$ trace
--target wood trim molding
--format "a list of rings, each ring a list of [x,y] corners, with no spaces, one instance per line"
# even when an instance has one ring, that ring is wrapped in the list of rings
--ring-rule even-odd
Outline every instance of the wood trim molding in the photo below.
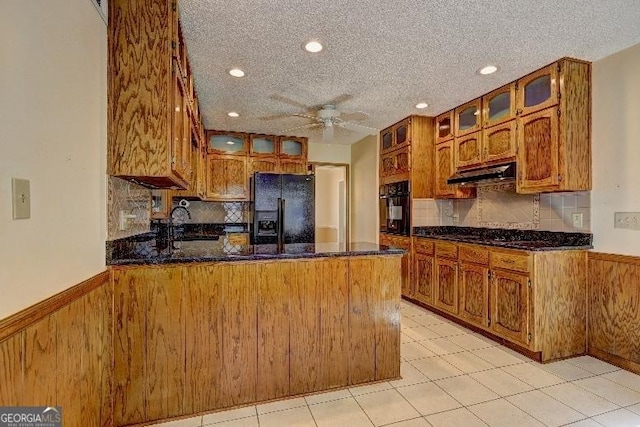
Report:
[[[49,315],[101,286],[106,282],[110,280],[110,276],[108,270],[104,271],[76,285],[50,297],[16,313],[4,319],[0,319],[0,341],[1,341],[37,322]]]
[[[640,265],[640,256],[621,255],[617,254],[605,253],[600,252],[588,251],[588,259],[592,259],[606,261],[637,265]]]

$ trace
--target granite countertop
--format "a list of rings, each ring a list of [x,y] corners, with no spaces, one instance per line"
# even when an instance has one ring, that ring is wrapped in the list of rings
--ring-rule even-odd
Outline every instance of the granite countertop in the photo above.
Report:
[[[592,233],[574,233],[528,230],[479,228],[447,226],[434,226],[432,227],[414,227],[413,232],[414,236],[468,243],[499,247],[532,251],[571,250],[585,250],[592,249]]]
[[[308,258],[367,255],[398,255],[405,254],[404,250],[366,242],[330,243],[310,243],[288,244],[282,246],[269,245],[231,244],[224,235],[214,239],[204,240],[172,241],[163,237],[159,237],[154,233],[147,233],[135,236],[106,242],[106,265],[134,265],[229,261]]]

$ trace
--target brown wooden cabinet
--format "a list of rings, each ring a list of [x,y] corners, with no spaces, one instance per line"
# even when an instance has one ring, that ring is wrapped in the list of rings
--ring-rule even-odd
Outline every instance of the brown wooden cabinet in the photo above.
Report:
[[[459,284],[459,314],[462,318],[471,323],[483,327],[489,327],[489,251],[476,246],[459,245],[459,267],[460,271]]]
[[[458,137],[479,131],[481,127],[481,109],[482,99],[478,98],[458,107],[454,110],[455,118],[454,136]]]
[[[482,124],[483,128],[489,128],[515,119],[516,115],[516,98],[515,81],[487,94],[482,97]]]
[[[108,174],[146,184],[156,188],[187,188],[192,178],[191,144],[189,130],[192,121],[200,127],[199,118],[193,112],[197,110],[189,73],[186,47],[181,40],[177,8],[170,0],[152,0],[140,5],[124,0],[110,1],[109,46],[109,89],[110,107],[108,113]],[[140,27],[148,30],[133,37]]]
[[[411,278],[412,274],[412,263],[411,259],[412,255],[411,246],[412,248],[411,238],[407,236],[402,236],[385,233],[380,233],[379,241],[381,245],[403,249],[407,251],[405,255],[402,258],[400,275],[402,279],[401,291],[403,296],[411,297],[415,292]]]
[[[455,124],[454,115],[454,110],[451,110],[436,117],[436,143],[439,144],[453,139],[454,135],[454,122]]]
[[[501,336],[526,347],[530,344],[531,338],[529,320],[531,312],[530,295],[531,280],[528,274],[524,273],[496,269],[491,272],[492,279],[491,286],[491,328]]]
[[[524,193],[589,190],[591,186],[591,157],[590,130],[591,100],[591,71],[589,63],[570,59],[563,59],[516,81],[518,110],[517,129],[518,146],[517,161],[518,165],[517,192]]]
[[[248,161],[249,163],[249,176],[251,176],[256,172],[268,172],[275,173],[280,170],[279,165],[279,161],[277,157],[258,157],[250,156]]]
[[[435,284],[434,251],[434,243],[423,238],[413,237],[413,266],[412,275],[414,294],[416,299],[426,304],[434,305]]]
[[[210,154],[207,157],[207,164],[206,177],[207,187],[206,196],[208,200],[247,200],[249,193],[247,167],[247,156]]]
[[[380,132],[381,141],[380,166],[380,184],[384,184],[403,181],[411,181],[411,198],[433,198],[434,184],[434,176],[432,172],[434,155],[433,147],[434,139],[434,122],[433,118],[422,116],[410,116]]]
[[[479,130],[471,133],[467,133],[460,137],[455,137],[454,142],[455,152],[454,156],[455,160],[455,170],[479,166],[483,160],[482,134]]]
[[[455,184],[451,185],[447,184],[447,180],[455,173],[454,158],[454,139],[438,144],[435,149],[435,190],[434,198],[472,198],[476,196],[476,192],[475,188],[468,188]]]
[[[307,165],[306,161],[302,161],[293,159],[281,158],[278,163],[278,171],[282,173],[301,174],[307,174]]]
[[[502,249],[479,245],[459,244],[440,240],[414,237],[413,246],[414,271],[413,278],[415,291],[413,300],[452,316],[461,322],[479,328],[489,334],[512,343],[540,361],[544,361],[584,354],[586,342],[586,250],[527,252],[518,250]],[[428,278],[431,273],[433,278],[432,288]],[[598,338],[606,344],[612,340]],[[428,294],[433,288],[433,300]],[[431,262],[434,272],[429,273]]]

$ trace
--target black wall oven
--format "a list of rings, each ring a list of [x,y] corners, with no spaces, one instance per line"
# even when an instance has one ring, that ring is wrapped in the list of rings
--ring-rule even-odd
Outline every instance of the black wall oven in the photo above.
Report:
[[[402,182],[391,183],[380,186],[379,198],[380,224],[380,232],[409,236],[411,231],[410,228],[410,216],[411,212],[410,199],[410,187],[408,181],[400,181]]]

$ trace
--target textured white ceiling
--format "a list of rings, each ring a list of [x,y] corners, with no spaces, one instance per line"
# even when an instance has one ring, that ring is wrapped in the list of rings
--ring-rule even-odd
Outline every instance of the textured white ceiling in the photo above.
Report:
[[[310,113],[334,99],[341,99],[337,106],[343,112],[363,111],[371,116],[360,124],[382,129],[411,114],[436,115],[485,93],[564,56],[594,61],[640,42],[640,0],[458,0],[452,1],[418,0],[379,1],[373,0],[232,0],[180,0],[179,5],[184,34],[206,128],[277,134],[310,121],[305,118],[285,116],[294,113]],[[334,143],[349,144],[362,139],[365,135],[337,128]],[[310,39],[320,40],[326,48],[318,54],[310,54],[301,48]],[[492,76],[480,76],[475,71],[487,64],[496,64],[500,70]],[[288,132],[309,137],[311,142],[321,142],[321,130]],[[235,67],[243,69],[248,75],[240,79],[229,76],[228,70]],[[430,103],[426,110],[416,110],[414,106],[421,101]],[[242,114],[239,118],[227,117],[229,110]]]

